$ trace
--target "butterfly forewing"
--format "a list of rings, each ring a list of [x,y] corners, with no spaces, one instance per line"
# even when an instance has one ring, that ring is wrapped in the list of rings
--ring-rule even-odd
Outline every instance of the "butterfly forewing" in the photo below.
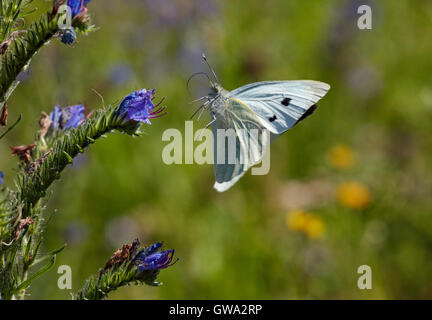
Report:
[[[327,84],[322,82],[309,80],[301,80],[297,81],[276,81],[260,82],[247,85],[237,89],[229,93],[227,97],[239,100],[254,112],[264,126],[274,134],[281,134],[295,125],[306,114],[311,107],[316,108],[316,104],[327,92],[331,87]]]

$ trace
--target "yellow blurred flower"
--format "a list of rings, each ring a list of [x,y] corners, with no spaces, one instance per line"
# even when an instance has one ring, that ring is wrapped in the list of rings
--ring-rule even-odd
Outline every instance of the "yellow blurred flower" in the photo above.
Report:
[[[328,155],[328,160],[331,165],[335,168],[340,169],[348,169],[352,167],[354,165],[355,161],[355,156],[353,150],[349,147],[345,145],[339,144],[340,145],[336,145],[329,150]]]
[[[312,213],[306,212],[299,210],[293,210],[287,213],[286,220],[287,225],[291,230],[300,232],[312,239],[320,238],[324,232],[324,224],[320,217]]]
[[[369,190],[366,186],[360,183],[352,181],[347,181],[349,182],[344,182],[340,184],[338,188],[337,195],[340,204],[349,208],[361,210],[367,208],[370,204],[372,200],[371,192]]]

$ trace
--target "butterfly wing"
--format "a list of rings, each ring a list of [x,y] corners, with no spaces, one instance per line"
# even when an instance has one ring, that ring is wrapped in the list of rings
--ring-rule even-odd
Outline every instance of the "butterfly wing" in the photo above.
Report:
[[[227,190],[237,182],[246,172],[252,166],[260,162],[269,142],[263,131],[265,129],[260,120],[249,107],[239,100],[234,98],[224,100],[225,107],[223,115],[218,116],[212,126],[214,141],[214,162],[215,182],[214,187],[217,191],[222,192]]]
[[[253,83],[239,88],[230,92],[227,97],[236,99],[240,101],[251,109],[261,121],[262,125],[275,134],[280,134],[286,131],[312,113],[316,108],[316,103],[327,93],[330,88],[328,84],[322,82],[309,80],[300,80],[296,81],[270,81]]]

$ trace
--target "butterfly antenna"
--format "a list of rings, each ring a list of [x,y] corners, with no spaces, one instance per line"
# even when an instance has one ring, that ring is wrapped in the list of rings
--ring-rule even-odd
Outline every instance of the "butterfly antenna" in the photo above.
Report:
[[[103,96],[96,90],[92,88],[88,88],[91,90],[97,95],[98,95],[101,100],[103,104],[104,109],[105,107],[105,105]]]
[[[203,60],[204,60],[211,71],[217,83],[218,82],[219,82],[218,78],[214,70],[211,66],[207,59],[206,55],[203,52],[202,56]]]
[[[190,81],[195,77],[199,75],[205,75],[209,81],[211,85],[212,83],[212,82],[210,78],[207,73],[203,72],[197,72],[193,74],[189,77],[189,78],[187,82],[187,89],[190,95],[192,96],[192,95],[189,88]]]

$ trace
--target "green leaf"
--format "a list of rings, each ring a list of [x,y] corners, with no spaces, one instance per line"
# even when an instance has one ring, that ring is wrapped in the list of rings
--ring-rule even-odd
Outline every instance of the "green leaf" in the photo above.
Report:
[[[63,244],[61,247],[54,250],[48,253],[41,258],[35,260],[33,264],[33,266],[34,266],[43,262],[54,256],[55,256],[64,250],[64,249],[67,245],[68,244]]]
[[[7,134],[20,122],[22,118],[22,114],[20,114],[18,118],[4,133],[0,135],[0,139],[1,139]]]
[[[72,163],[73,162],[73,158],[65,151],[63,149],[63,153],[67,158],[69,163]]]
[[[26,289],[32,282],[38,278],[47,271],[55,264],[56,256],[54,255],[49,262],[49,263],[42,268],[40,269],[26,280],[16,287],[13,292],[14,294],[20,291],[21,290]]]

